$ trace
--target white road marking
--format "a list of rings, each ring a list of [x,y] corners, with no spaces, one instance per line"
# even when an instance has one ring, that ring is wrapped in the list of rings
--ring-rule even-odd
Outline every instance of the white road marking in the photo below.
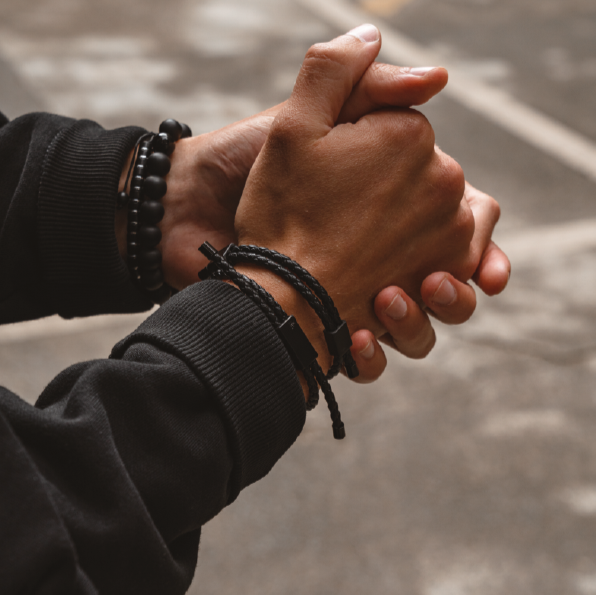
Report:
[[[501,235],[497,243],[508,255],[514,268],[522,266],[531,266],[535,263],[585,252],[596,249],[596,218],[553,225],[530,228],[518,232]]]
[[[47,338],[115,328],[121,328],[123,337],[146,319],[149,313],[129,315],[107,315],[67,320],[54,316],[38,320],[0,326],[0,345],[39,340]]]
[[[583,516],[592,516],[596,515],[596,486],[592,485],[586,485],[567,489],[562,492],[559,496],[559,499],[564,503],[576,514]]]
[[[583,575],[577,575],[574,580],[577,589],[581,595],[596,595],[596,574],[585,574]]]
[[[479,430],[482,435],[495,438],[508,438],[517,437],[526,438],[529,434],[547,436],[572,433],[574,429],[573,425],[563,411],[555,410],[536,410],[530,411],[504,412],[491,416]]]
[[[416,43],[405,36],[389,28],[385,22],[376,20],[374,16],[361,10],[346,0],[295,0],[300,4],[333,26],[346,31],[366,22],[371,22],[379,27],[383,36],[383,45],[381,56],[385,61],[411,66],[422,66],[443,65],[449,70],[450,80],[444,92],[467,108],[478,113],[520,139],[535,147],[596,182],[596,143],[574,131],[552,118],[520,102],[507,92],[478,80],[454,66],[450,66],[443,56]]]

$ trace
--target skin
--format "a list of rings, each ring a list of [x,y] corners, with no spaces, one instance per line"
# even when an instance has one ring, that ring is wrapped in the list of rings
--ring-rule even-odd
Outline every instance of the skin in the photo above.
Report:
[[[243,193],[248,175],[267,138],[272,125],[277,130],[300,125],[290,116],[302,109],[307,114],[322,107],[309,104],[309,96],[299,90],[290,101],[216,132],[179,141],[172,160],[172,170],[168,178],[168,192],[164,200],[166,215],[161,225],[164,238],[160,247],[164,258],[163,268],[168,282],[179,289],[196,281],[196,273],[206,264],[196,248],[206,239],[219,248],[237,239],[234,223],[238,203]],[[424,357],[434,345],[434,332],[427,314],[420,305],[445,323],[458,324],[470,318],[475,306],[474,290],[465,283],[471,276],[483,290],[492,295],[503,290],[509,277],[510,266],[506,256],[489,240],[498,217],[498,205],[493,199],[467,185],[464,205],[460,211],[473,216],[470,251],[457,267],[441,267],[439,262],[428,263],[418,271],[403,274],[400,279],[408,293],[393,283],[384,288],[377,283],[365,300],[369,300],[370,328],[361,328],[353,334],[353,352],[361,371],[359,381],[368,382],[378,378],[387,363],[379,341],[411,357]],[[341,46],[344,60],[360,54],[359,71],[351,73],[342,97],[328,95],[336,104],[327,115],[324,127],[327,134],[342,125],[355,128],[360,121],[385,108],[404,107],[423,103],[440,91],[447,83],[447,72],[439,67],[420,74],[411,74],[410,69],[374,63],[381,42],[365,43],[351,36],[331,43]],[[300,78],[303,89],[312,86],[321,73],[306,66],[317,62],[317,52],[327,51],[327,44],[310,51]],[[391,119],[399,117],[413,123],[412,135],[418,126],[430,135],[420,116],[403,110],[399,112],[392,110]],[[384,312],[397,295],[405,302],[405,313],[399,321],[391,318]],[[440,304],[433,298],[446,282],[453,284],[455,299],[447,304]],[[125,212],[119,212],[117,230],[121,252],[125,254]],[[455,167],[449,158],[433,150],[440,169],[450,170]],[[301,308],[293,296],[281,296],[288,310]],[[363,140],[361,134],[349,148],[354,154],[359,154]],[[268,237],[249,241],[267,245]],[[339,79],[331,77],[330,92]],[[444,240],[447,246],[452,242],[446,235]],[[273,281],[261,279],[264,286]],[[276,221],[268,219],[270,225],[277,225]],[[450,272],[434,273],[442,268]],[[325,152],[336,150],[330,146]],[[416,302],[408,294],[416,296]]]
[[[421,113],[405,109],[378,109],[370,113],[351,113],[356,122],[338,123],[348,102],[377,53],[380,39],[369,44],[349,35],[310,48],[292,96],[274,122],[266,142],[250,174],[235,220],[239,242],[265,245],[291,256],[314,274],[328,290],[352,330],[370,330],[378,339],[389,332],[375,312],[375,299],[385,287],[399,286],[417,300],[423,300],[420,291],[423,282],[433,271],[444,270],[462,284],[473,276],[490,241],[488,233],[498,218],[498,209],[489,201],[475,209],[490,216],[476,228],[472,204],[463,196],[465,184],[461,167],[435,147],[433,130]],[[319,324],[284,284],[261,271],[245,269],[296,316],[320,354],[323,349]]]

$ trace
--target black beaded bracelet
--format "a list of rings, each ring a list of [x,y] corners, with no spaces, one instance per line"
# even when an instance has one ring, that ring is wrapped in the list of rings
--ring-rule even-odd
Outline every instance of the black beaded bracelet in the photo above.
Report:
[[[332,299],[317,281],[297,263],[286,256],[265,248],[254,246],[236,246],[232,244],[219,252],[206,241],[199,249],[210,261],[209,265],[198,274],[201,280],[212,278],[230,280],[259,306],[276,329],[296,366],[303,372],[310,390],[306,410],[312,410],[319,401],[319,386],[323,392],[332,418],[334,438],[342,440],[345,436],[345,429],[334,394],[329,382],[344,366],[350,379],[358,376],[358,369],[350,351],[352,343],[347,323],[341,319]],[[298,291],[319,317],[325,326],[325,336],[329,351],[334,358],[334,362],[326,376],[317,361],[318,355],[293,316],[289,316],[268,292],[251,279],[237,272],[233,266],[239,263],[258,264],[281,277]]]
[[[167,119],[161,123],[158,134],[148,133],[142,136],[137,142],[125,184],[125,190],[118,195],[118,203],[120,207],[128,206],[127,247],[128,265],[132,280],[143,290],[154,303],[163,304],[175,291],[165,283],[161,268],[162,256],[157,247],[162,240],[162,233],[158,225],[164,217],[164,208],[160,201],[167,193],[167,184],[165,178],[171,167],[170,156],[175,148],[175,144],[179,139],[192,136],[191,128],[172,119]],[[130,194],[125,193],[132,172],[134,172],[130,184]]]

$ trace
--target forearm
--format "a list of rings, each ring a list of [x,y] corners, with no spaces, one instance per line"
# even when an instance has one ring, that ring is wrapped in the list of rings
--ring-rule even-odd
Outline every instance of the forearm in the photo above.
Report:
[[[9,552],[20,562],[14,568],[1,564],[0,569],[20,593],[36,569],[49,570],[43,560],[60,558],[63,562],[50,570],[57,575],[70,565],[86,576],[99,593],[185,593],[194,572],[201,526],[237,497],[242,488],[265,476],[300,433],[305,419],[305,406],[293,366],[269,322],[249,299],[221,282],[207,282],[193,286],[174,297],[115,349],[111,359],[80,364],[64,372],[50,384],[34,409],[6,392],[0,400],[0,440],[7,436],[3,455],[19,462],[0,494],[3,527],[0,551],[6,560]],[[51,527],[47,533],[33,528],[27,515],[34,510],[37,526]],[[25,484],[34,502],[21,508]],[[15,538],[23,549],[14,551]]]

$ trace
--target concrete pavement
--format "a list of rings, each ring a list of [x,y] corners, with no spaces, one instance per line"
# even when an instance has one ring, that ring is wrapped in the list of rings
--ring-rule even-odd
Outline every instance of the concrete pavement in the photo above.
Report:
[[[236,503],[205,527],[193,594],[325,595],[366,593],[412,595],[588,595],[596,593],[596,238],[596,187],[589,179],[450,99],[439,97],[423,109],[434,125],[440,146],[459,160],[471,181],[496,196],[504,209],[496,239],[512,252],[513,275],[507,292],[498,298],[483,298],[472,321],[461,328],[438,327],[438,348],[422,363],[394,356],[381,382],[364,388],[339,380],[337,392],[349,437],[342,444],[332,440],[324,408],[315,410],[297,444],[266,479],[245,491]],[[66,0],[5,0],[0,8],[0,103],[12,116],[34,104],[56,112],[96,119],[108,127],[136,122],[152,129],[166,115],[186,120],[198,132],[214,129],[286,98],[307,46],[342,32],[293,0],[130,2],[71,3]],[[433,51],[595,142],[596,9],[590,0],[363,0],[353,5]],[[83,328],[62,321],[26,324],[23,331],[0,329],[0,376],[3,384],[32,400],[47,381],[62,368],[83,358],[106,357],[112,344],[139,321],[119,319]]]

